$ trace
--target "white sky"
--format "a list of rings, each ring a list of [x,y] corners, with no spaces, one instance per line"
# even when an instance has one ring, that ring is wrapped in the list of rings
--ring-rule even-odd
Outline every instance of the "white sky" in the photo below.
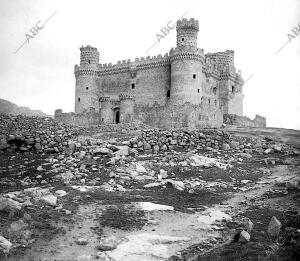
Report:
[[[172,31],[146,54],[144,53],[156,42],[156,33],[170,21],[174,22],[186,12],[185,18],[193,17],[199,21],[198,47],[203,48],[205,53],[223,51],[230,49],[235,50],[235,67],[241,69],[244,80],[253,75],[244,86],[244,114],[252,118],[257,114],[267,116],[267,126],[300,129],[300,34],[290,42],[275,56],[276,51],[288,41],[287,34],[300,23],[300,0],[188,0],[182,1],[144,0],[117,0],[96,1],[82,0],[76,1],[56,0],[0,0],[0,97],[11,101],[21,106],[28,106],[34,109],[39,109],[49,114],[53,114],[55,109],[60,108],[65,112],[74,110],[74,96],[75,88],[74,65],[79,63],[80,54],[79,46],[88,44],[98,48],[100,55],[100,63],[115,63],[120,60],[167,53],[171,47],[176,47],[176,29]],[[27,43],[14,55],[15,50],[26,40],[25,33],[39,21],[43,22],[56,11],[57,12],[37,35]]]

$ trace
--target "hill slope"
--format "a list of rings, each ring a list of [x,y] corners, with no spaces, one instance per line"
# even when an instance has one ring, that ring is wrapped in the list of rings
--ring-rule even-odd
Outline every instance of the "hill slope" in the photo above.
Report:
[[[33,110],[28,107],[20,106],[17,105],[9,101],[2,99],[0,99],[0,113],[17,115],[22,114],[20,115],[33,116],[37,116],[42,117],[47,116],[45,113],[39,110]]]

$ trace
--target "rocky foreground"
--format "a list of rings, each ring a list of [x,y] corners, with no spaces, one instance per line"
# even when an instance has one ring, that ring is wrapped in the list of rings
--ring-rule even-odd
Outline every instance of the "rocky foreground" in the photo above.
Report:
[[[172,130],[147,129],[140,125],[119,125],[84,128],[57,124],[53,119],[2,115],[0,121],[0,260],[177,260],[296,260],[300,253],[300,206],[299,175],[300,161],[298,148],[280,141],[276,136],[255,135],[249,130],[240,135],[228,129]]]

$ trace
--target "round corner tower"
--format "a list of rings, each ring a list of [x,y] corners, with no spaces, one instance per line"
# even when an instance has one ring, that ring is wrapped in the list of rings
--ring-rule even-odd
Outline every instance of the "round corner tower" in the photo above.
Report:
[[[113,108],[113,106],[112,101],[110,97],[101,97],[99,100],[101,104],[100,114],[101,116],[101,123],[108,124],[112,124],[114,119]]]
[[[170,104],[175,105],[180,105],[189,102],[193,104],[200,104],[201,100],[202,70],[204,59],[203,50],[197,48],[197,38],[199,30],[199,22],[193,18],[189,20],[185,19],[177,21],[176,29],[177,33],[177,48],[170,50],[171,72]]]
[[[97,81],[97,70],[99,62],[99,53],[96,48],[89,45],[85,47],[81,46],[80,49],[80,66],[75,65],[75,72],[74,70],[76,80],[75,93],[75,113],[82,113],[90,108],[94,108],[98,113],[99,109],[99,99]]]
[[[128,123],[132,122],[134,115],[134,97],[132,94],[126,93],[122,93],[119,95],[120,103],[120,122],[123,123]]]

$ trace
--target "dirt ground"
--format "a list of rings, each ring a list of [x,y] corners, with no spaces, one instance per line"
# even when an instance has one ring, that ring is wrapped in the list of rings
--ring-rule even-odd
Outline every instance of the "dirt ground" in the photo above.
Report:
[[[79,178],[77,183],[66,184],[56,177],[63,165],[71,164],[60,155],[41,155],[33,153],[0,154],[0,166],[1,194],[24,191],[29,188],[49,189],[52,194],[58,195],[57,191],[62,190],[66,192],[64,196],[57,196],[59,202],[53,206],[37,200],[30,199],[32,203],[18,211],[0,211],[0,235],[11,240],[13,246],[9,254],[0,254],[0,260],[11,261],[29,261],[110,260],[125,261],[146,260],[187,260],[300,260],[300,157],[283,153],[243,155],[226,152],[217,153],[193,150],[159,152],[158,154],[140,154],[125,158],[123,165],[109,165],[109,157],[100,157],[84,163],[87,167],[84,183]],[[298,147],[300,143],[300,131],[272,129],[230,129],[232,135],[254,136],[259,135],[267,135],[272,136],[281,142],[290,143]],[[185,166],[193,155],[205,155],[216,159],[229,166]],[[120,142],[136,136],[132,133],[88,134],[93,138],[108,140],[113,138]],[[249,242],[245,243],[239,242],[239,232],[245,229],[243,225],[245,218],[249,218],[254,225]],[[275,238],[270,237],[267,232],[270,220],[274,215],[282,224],[279,236]],[[150,174],[167,173],[169,179],[177,181],[176,185],[168,181],[157,184]],[[122,168],[128,168],[132,165],[143,170],[130,179],[123,175]],[[118,242],[108,250],[103,248],[102,242],[105,238]],[[113,177],[112,172],[118,174]]]

